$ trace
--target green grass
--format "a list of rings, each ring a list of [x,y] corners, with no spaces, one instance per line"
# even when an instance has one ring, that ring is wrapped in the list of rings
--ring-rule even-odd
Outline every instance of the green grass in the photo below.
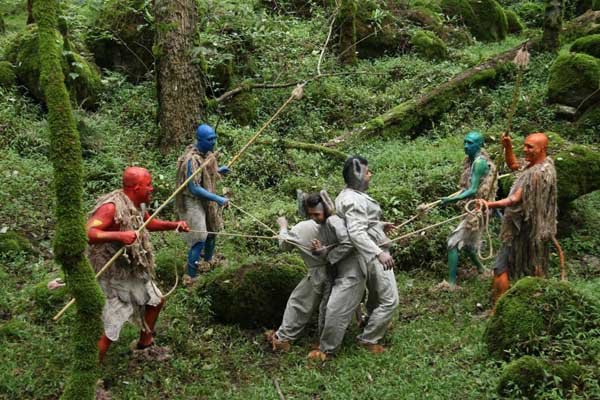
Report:
[[[174,358],[158,364],[140,364],[131,355],[127,346],[139,333],[129,325],[108,355],[101,374],[114,399],[208,398],[213,399],[279,399],[272,380],[276,378],[287,399],[445,399],[450,398],[493,399],[503,364],[489,359],[481,340],[486,322],[478,317],[477,302],[489,308],[489,281],[459,277],[464,290],[453,293],[431,293],[428,289],[447,275],[445,241],[452,224],[395,247],[401,303],[393,327],[385,340],[389,352],[377,358],[370,355],[353,342],[358,330],[352,326],[337,358],[322,365],[305,360],[314,336],[314,328],[285,355],[272,355],[262,337],[262,331],[215,324],[210,315],[209,300],[180,288],[168,300],[157,326],[157,343],[172,347]],[[25,234],[36,250],[30,254],[0,254],[0,399],[26,398],[55,399],[61,394],[71,358],[69,343],[71,316],[56,324],[49,321],[59,305],[41,307],[34,300],[35,286],[59,275],[58,267],[50,260],[53,223],[52,171],[48,159],[48,134],[44,111],[19,89],[0,90],[0,228]],[[353,141],[341,151],[367,156],[375,173],[371,193],[382,204],[386,219],[401,221],[413,214],[417,205],[456,191],[460,167],[463,135],[472,128],[485,132],[490,152],[497,151],[497,137],[506,124],[506,113],[512,97],[513,81],[510,75],[487,87],[470,90],[416,139],[376,137]],[[340,67],[328,52],[322,67],[325,72],[362,72],[326,78],[307,84],[303,100],[295,103],[266,131],[265,136],[321,143],[449,79],[457,73],[522,42],[525,36],[512,36],[503,42],[450,49],[450,60],[434,63],[412,55],[360,61],[354,69]],[[84,207],[89,210],[97,197],[119,186],[122,168],[131,164],[149,167],[155,181],[154,209],[174,190],[175,162],[183,147],[163,156],[155,149],[157,141],[155,89],[152,83],[131,84],[116,72],[103,74],[104,91],[97,112],[77,111],[85,165]],[[202,3],[213,12],[205,14],[203,40],[219,51],[208,54],[209,65],[250,39],[254,66],[236,76],[236,83],[248,79],[263,82],[285,82],[312,76],[326,32],[327,16],[320,10],[310,19],[267,13],[254,2],[231,0]],[[326,187],[333,196],[342,188],[341,163],[318,154],[267,146],[253,146],[222,183],[233,192],[232,201],[274,228],[279,214],[296,221],[295,189],[316,190]],[[600,271],[599,192],[574,201],[568,229],[560,229],[572,280],[593,296],[598,292]],[[573,142],[598,143],[597,132],[580,130],[573,124],[555,119],[554,111],[544,104],[549,69],[553,55],[535,55],[525,76],[514,123],[516,137],[538,130],[556,131]],[[226,162],[289,95],[291,89],[251,91],[258,104],[258,118],[248,126],[239,126],[224,107],[218,128],[222,163]],[[234,266],[259,256],[265,259],[277,253],[275,242],[219,238],[217,248]],[[271,234],[250,218],[232,209],[225,211],[227,232]],[[176,233],[153,233],[154,248],[185,253]],[[406,229],[410,231],[455,215],[461,210],[449,207],[435,210]],[[0,52],[24,22],[24,1],[7,19],[10,33],[0,38]],[[84,17],[78,18],[72,6],[68,11],[77,35],[85,35]],[[499,220],[495,218],[491,225],[496,249]],[[558,277],[559,269],[554,256],[550,275]],[[216,110],[206,115],[213,124],[220,114]],[[171,205],[160,217],[174,218]],[[580,397],[595,398],[599,393],[581,393]],[[227,33],[230,26],[242,36]],[[90,3],[85,15],[95,12]]]

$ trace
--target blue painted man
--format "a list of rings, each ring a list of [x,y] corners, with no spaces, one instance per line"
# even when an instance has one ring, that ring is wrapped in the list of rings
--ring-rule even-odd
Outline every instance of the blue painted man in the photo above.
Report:
[[[195,176],[181,193],[176,197],[176,211],[190,226],[191,232],[185,234],[185,240],[189,247],[187,267],[187,275],[184,279],[186,283],[192,282],[197,276],[198,270],[207,271],[213,267],[213,257],[216,237],[214,233],[220,231],[223,226],[221,207],[227,207],[229,199],[215,194],[217,182],[222,176],[230,171],[226,166],[219,166],[215,155],[209,161],[202,171]],[[216,132],[210,125],[202,124],[196,129],[196,143],[188,146],[182,156],[178,159],[177,170],[177,184],[180,185],[200,167],[208,158],[212,154],[217,138]]]
[[[495,198],[497,186],[497,172],[496,167],[487,153],[482,148],[484,144],[484,137],[480,132],[472,131],[467,134],[464,139],[464,149],[466,156],[463,162],[463,169],[459,184],[461,189],[460,193],[440,199],[442,205],[473,199],[483,199],[489,201]],[[482,228],[476,215],[470,214],[465,217],[448,238],[448,258],[449,278],[448,282],[442,282],[437,288],[455,289],[457,285],[457,274],[460,251],[464,251],[481,273],[483,268],[477,254],[481,243]]]

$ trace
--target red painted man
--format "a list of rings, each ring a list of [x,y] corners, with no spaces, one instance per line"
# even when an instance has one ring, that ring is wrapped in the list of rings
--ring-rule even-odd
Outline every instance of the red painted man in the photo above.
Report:
[[[153,328],[164,302],[161,292],[152,280],[152,272],[154,268],[154,257],[148,231],[178,230],[189,231],[186,221],[171,222],[153,219],[139,235],[135,232],[149,216],[144,207],[149,203],[153,189],[151,176],[147,169],[136,167],[127,167],[123,174],[123,188],[102,196],[97,202],[86,225],[89,245],[89,258],[96,271],[100,270],[106,263],[123,245],[127,249],[99,279],[99,283],[106,297],[106,301],[103,312],[104,333],[99,341],[100,360],[102,360],[111,343],[118,340],[120,331],[126,321],[131,321],[140,326],[141,330],[137,348],[142,349],[153,345]]]
[[[547,273],[551,240],[556,235],[557,195],[556,171],[552,159],[547,156],[548,137],[542,133],[533,133],[526,137],[524,143],[525,162],[520,164],[513,152],[511,138],[503,135],[502,142],[504,147],[506,163],[511,170],[520,170],[507,198],[496,201],[479,200],[491,208],[505,208],[501,231],[502,246],[497,256],[494,268],[493,295],[494,303],[509,287],[510,279],[515,280],[525,276],[543,276]]]

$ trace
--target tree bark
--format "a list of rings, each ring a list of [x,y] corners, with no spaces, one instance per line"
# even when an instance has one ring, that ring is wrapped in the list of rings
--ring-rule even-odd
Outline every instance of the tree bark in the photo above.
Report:
[[[63,48],[61,36],[57,29],[58,0],[35,0],[33,4],[33,13],[38,25],[40,68],[40,80],[48,110],[48,120],[50,131],[51,158],[54,170],[54,178],[56,201],[56,230],[54,242],[54,252],[56,260],[63,270],[68,290],[76,300],[77,310],[72,333],[74,349],[72,371],[66,384],[62,399],[93,399],[95,395],[95,387],[98,374],[98,355],[97,342],[103,330],[101,316],[104,299],[96,280],[91,266],[84,253],[87,243],[84,225],[85,221],[82,206],[83,178],[83,164],[80,140],[73,115],[61,65]]]
[[[200,63],[194,62],[192,55],[193,42],[198,18],[198,13],[195,0],[155,0],[156,39],[155,46],[158,52],[157,57],[157,86],[159,107],[158,114],[160,130],[160,146],[163,154],[171,148],[191,141],[194,136],[194,130],[202,120],[202,109],[205,93],[201,78],[202,71]]]
[[[557,51],[560,47],[560,36],[562,25],[562,0],[546,0],[544,16],[544,30],[541,45],[542,49],[548,51]]]
[[[341,0],[341,4],[339,12],[340,36],[340,60],[342,64],[351,65],[357,63],[356,46],[357,39],[356,30],[357,0]]]
[[[27,0],[27,17],[26,24],[29,25],[35,23],[35,20],[33,14],[33,0]]]

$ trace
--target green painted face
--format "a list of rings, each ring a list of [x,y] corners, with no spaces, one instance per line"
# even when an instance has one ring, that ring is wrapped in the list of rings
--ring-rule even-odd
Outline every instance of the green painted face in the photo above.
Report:
[[[480,150],[483,145],[484,141],[482,134],[476,131],[473,131],[468,133],[465,137],[464,142],[464,150],[466,155],[470,157],[475,157]]]

